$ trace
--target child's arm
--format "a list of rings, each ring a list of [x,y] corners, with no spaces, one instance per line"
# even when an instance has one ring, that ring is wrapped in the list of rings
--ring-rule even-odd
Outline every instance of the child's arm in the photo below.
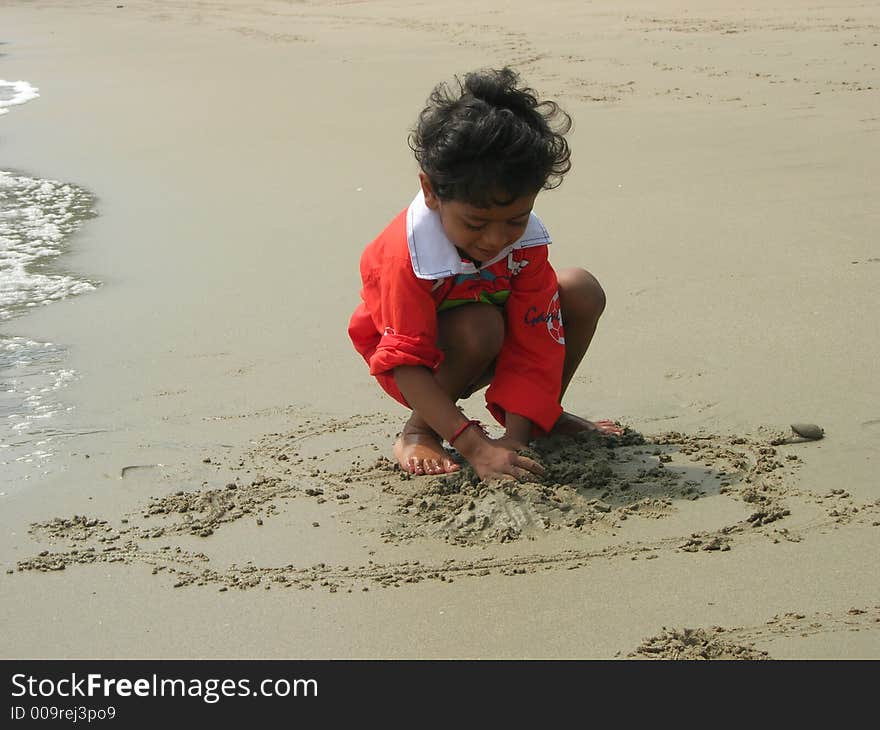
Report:
[[[438,383],[429,369],[419,366],[400,366],[394,369],[394,376],[397,385],[409,404],[439,436],[448,441],[468,420]],[[480,428],[472,427],[464,430],[455,440],[455,447],[467,460],[481,479],[506,476],[523,477],[530,473],[537,475],[543,474],[543,468],[536,462],[519,454],[512,448],[487,437]]]
[[[506,431],[505,436],[514,444],[520,447],[526,446],[532,438],[533,424],[527,417],[512,412],[507,414],[505,423]]]

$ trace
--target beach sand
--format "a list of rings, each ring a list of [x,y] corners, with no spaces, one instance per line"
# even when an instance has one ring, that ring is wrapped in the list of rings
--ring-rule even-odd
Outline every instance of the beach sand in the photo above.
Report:
[[[79,230],[62,264],[102,286],[5,324],[5,332],[63,344],[77,379],[58,396],[73,408],[48,460],[4,464],[0,502],[0,658],[880,658],[880,491],[876,474],[880,433],[880,258],[878,8],[856,3],[608,2],[448,2],[442,6],[387,2],[59,2],[11,0],[0,9],[0,78],[29,80],[41,96],[0,118],[0,167],[79,184],[97,196],[97,215]],[[628,428],[625,438],[564,440],[540,448],[551,473],[542,484],[484,485],[462,476],[405,478],[387,459],[406,413],[377,388],[346,336],[347,319],[358,300],[360,251],[416,193],[417,171],[405,138],[433,84],[473,69],[510,63],[541,94],[558,101],[573,117],[573,170],[559,189],[541,194],[536,209],[553,236],[552,263],[592,270],[607,291],[608,309],[563,405],[588,418],[613,418]],[[793,438],[796,421],[824,427],[821,441]],[[469,415],[491,423],[479,393],[461,404]]]

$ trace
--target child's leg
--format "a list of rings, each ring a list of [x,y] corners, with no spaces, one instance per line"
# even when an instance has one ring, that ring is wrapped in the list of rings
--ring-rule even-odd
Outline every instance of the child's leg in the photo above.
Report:
[[[592,274],[581,268],[572,268],[559,271],[557,275],[565,336],[566,348],[562,379],[561,398],[565,392],[574,374],[584,357],[590,345],[599,320],[605,308],[606,300],[604,290]],[[564,412],[554,427],[553,433],[572,433],[585,430],[598,430],[609,433],[621,433],[620,428],[610,421],[591,422],[578,416]]]
[[[435,372],[435,379],[455,402],[482,377],[500,351],[504,341],[505,329],[503,314],[495,305],[474,303],[460,306],[438,314],[438,333],[439,345],[444,354],[444,360]],[[442,440],[414,410],[394,446],[394,453],[403,469],[416,474],[437,474],[455,471],[459,468],[442,446]]]

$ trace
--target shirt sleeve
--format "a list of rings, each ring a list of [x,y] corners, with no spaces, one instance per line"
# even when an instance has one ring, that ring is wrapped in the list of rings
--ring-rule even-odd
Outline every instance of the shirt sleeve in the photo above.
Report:
[[[556,275],[547,259],[547,246],[536,246],[523,251],[529,263],[511,280],[511,293],[505,306],[507,329],[504,344],[497,360],[493,381],[486,394],[487,408],[500,423],[504,424],[506,413],[511,412],[525,417],[545,432],[549,432],[563,411],[560,402],[561,382],[565,351],[564,336]]]
[[[380,266],[362,273],[364,280],[363,298],[380,338],[377,347],[368,360],[371,374],[375,375],[389,371],[399,366],[424,366],[433,370],[439,367],[444,355],[437,345],[437,320],[436,305],[431,293],[434,282],[430,280],[420,280],[414,275],[409,259],[388,258]]]

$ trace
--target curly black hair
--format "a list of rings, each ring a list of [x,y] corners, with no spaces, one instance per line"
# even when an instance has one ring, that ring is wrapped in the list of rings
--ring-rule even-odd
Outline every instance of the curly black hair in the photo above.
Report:
[[[481,207],[507,204],[522,196],[557,187],[571,167],[569,146],[564,136],[571,129],[571,118],[553,101],[539,101],[534,89],[519,86],[519,75],[508,66],[498,70],[484,70],[468,73],[463,80],[456,76],[457,92],[444,82],[436,86],[407,141],[437,196],[442,200],[457,200]]]

